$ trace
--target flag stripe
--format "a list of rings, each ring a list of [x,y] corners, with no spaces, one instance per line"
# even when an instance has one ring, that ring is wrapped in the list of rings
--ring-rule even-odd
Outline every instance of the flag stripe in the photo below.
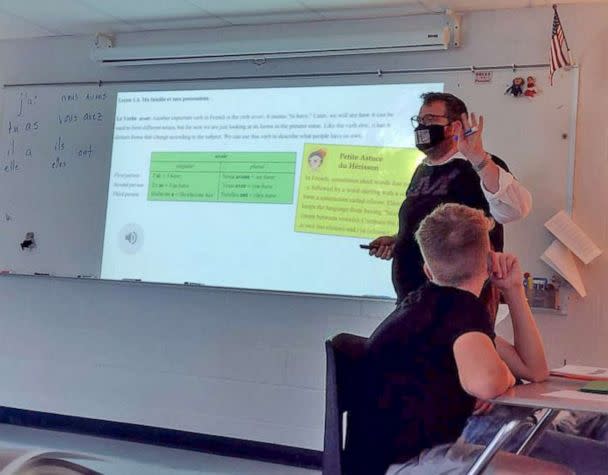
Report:
[[[553,21],[550,51],[550,63],[549,74],[551,83],[552,85],[553,75],[557,69],[570,65],[568,57],[564,54],[563,47],[565,43],[565,35],[556,10],[555,9]]]

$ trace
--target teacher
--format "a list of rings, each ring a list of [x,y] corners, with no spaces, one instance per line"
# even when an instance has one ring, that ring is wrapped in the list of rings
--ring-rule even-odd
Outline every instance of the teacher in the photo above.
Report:
[[[399,229],[396,235],[379,237],[370,242],[370,255],[383,259],[392,259],[392,281],[397,295],[398,303],[411,291],[416,289],[427,280],[423,270],[423,258],[414,237],[420,222],[439,205],[445,203],[456,203],[483,210],[487,216],[493,217],[497,224],[489,234],[493,251],[502,252],[504,243],[503,224],[523,218],[530,212],[532,200],[530,193],[510,172],[505,162],[485,150],[482,141],[484,125],[483,116],[470,115],[464,102],[454,95],[447,93],[429,92],[421,95],[423,102],[418,115],[411,118],[415,132],[416,146],[427,155],[416,169],[406,192],[406,197],[399,211]],[[498,304],[498,292],[490,285],[486,285],[481,296],[491,315],[495,317]]]

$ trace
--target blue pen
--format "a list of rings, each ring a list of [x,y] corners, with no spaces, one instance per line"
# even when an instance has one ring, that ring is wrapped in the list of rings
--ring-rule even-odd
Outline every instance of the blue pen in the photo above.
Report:
[[[478,132],[478,128],[477,127],[473,127],[469,129],[468,129],[464,132],[464,136],[467,137],[474,134],[474,133]]]

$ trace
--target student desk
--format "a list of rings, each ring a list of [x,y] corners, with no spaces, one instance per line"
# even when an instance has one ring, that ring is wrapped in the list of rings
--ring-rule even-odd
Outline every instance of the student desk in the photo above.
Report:
[[[498,404],[527,407],[546,410],[537,421],[533,421],[533,426],[526,438],[516,453],[524,456],[529,453],[544,431],[554,419],[560,410],[567,410],[608,414],[608,395],[604,395],[584,393],[579,393],[582,398],[546,396],[545,394],[560,391],[576,391],[588,382],[555,377],[551,377],[547,381],[540,383],[533,383],[515,386],[502,395],[492,400],[493,403]],[[467,475],[476,475],[481,474],[500,447],[521,425],[529,423],[530,419],[520,421],[512,421],[504,425],[470,469]],[[581,399],[587,396],[592,396],[588,399]]]

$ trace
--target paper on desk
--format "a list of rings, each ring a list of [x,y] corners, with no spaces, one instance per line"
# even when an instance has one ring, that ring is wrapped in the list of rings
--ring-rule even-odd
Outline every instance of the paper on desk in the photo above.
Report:
[[[562,276],[574,287],[581,297],[586,297],[586,290],[583,283],[582,278],[578,269],[574,258],[571,252],[558,240],[555,240],[544,252],[541,256],[541,260],[542,260],[556,271]]]
[[[566,212],[562,210],[552,217],[545,223],[545,227],[550,231],[569,249],[582,261],[587,264],[601,254],[602,252],[576,223],[573,222]]]
[[[607,403],[608,401],[608,395],[597,394],[589,393],[573,390],[561,390],[542,394],[542,396],[555,397],[568,399],[583,400],[600,402]]]
[[[565,366],[551,370],[549,374],[556,376],[591,381],[608,381],[608,368],[593,367],[578,365],[565,365]]]

